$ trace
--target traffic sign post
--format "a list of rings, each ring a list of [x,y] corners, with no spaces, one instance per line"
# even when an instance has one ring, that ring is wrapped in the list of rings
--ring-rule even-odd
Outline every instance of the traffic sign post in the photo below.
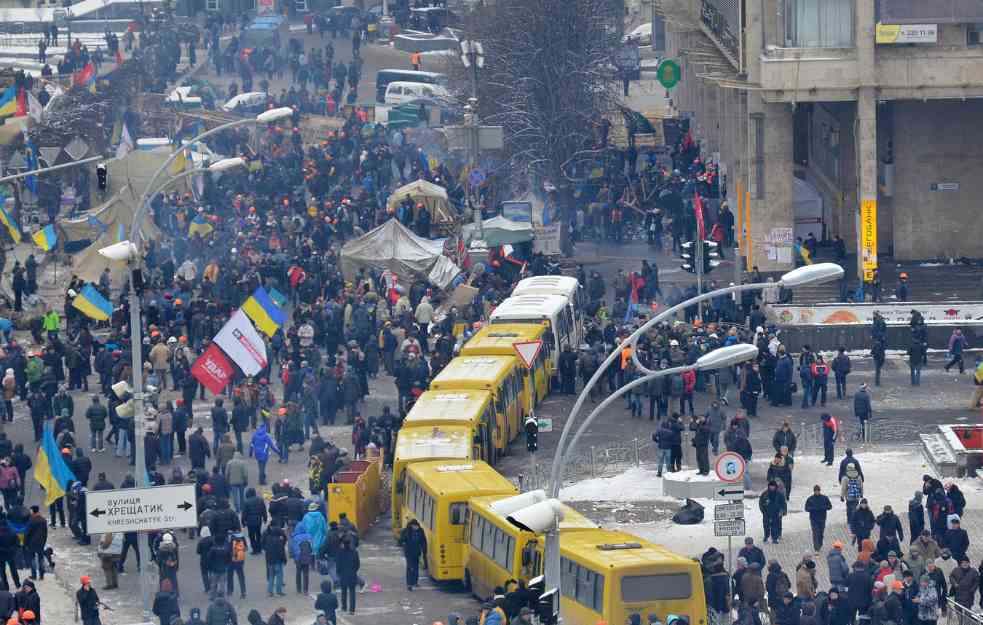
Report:
[[[735,452],[728,451],[718,455],[715,461],[714,469],[717,476],[721,481],[729,483],[736,483],[742,481],[747,468],[745,459],[739,454]]]
[[[734,503],[720,504],[716,505],[714,509],[714,521],[727,521],[745,518],[744,517],[744,511],[743,502],[732,502]]]
[[[714,491],[714,499],[718,500],[735,501],[742,501],[744,497],[744,489],[740,487],[730,486],[724,486]]]
[[[729,538],[736,536],[745,536],[745,520],[742,518],[714,522],[714,528],[715,536],[720,537],[724,537],[725,536]]]
[[[197,509],[194,484],[178,484],[158,487],[89,491],[86,496],[86,510],[87,532],[91,534],[150,531],[155,530],[197,527]]]
[[[534,413],[534,407],[536,392],[535,382],[533,368],[535,361],[542,347],[542,340],[535,340],[531,341],[522,341],[513,343],[513,347],[519,358],[523,363],[527,369],[529,377],[529,407],[527,419],[531,419],[536,421],[536,429],[532,434],[527,434],[527,447],[531,450],[538,445],[538,440],[535,446],[531,445],[529,439],[529,435],[534,435],[538,437],[539,424]],[[535,463],[534,454],[533,461]]]

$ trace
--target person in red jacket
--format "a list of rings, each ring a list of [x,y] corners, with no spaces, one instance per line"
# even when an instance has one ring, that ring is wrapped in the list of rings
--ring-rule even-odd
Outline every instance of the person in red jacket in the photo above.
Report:
[[[688,403],[690,417],[694,417],[693,396],[696,383],[696,373],[692,370],[686,370],[681,375],[684,384],[683,393],[680,397],[679,412],[684,413],[686,404]]]

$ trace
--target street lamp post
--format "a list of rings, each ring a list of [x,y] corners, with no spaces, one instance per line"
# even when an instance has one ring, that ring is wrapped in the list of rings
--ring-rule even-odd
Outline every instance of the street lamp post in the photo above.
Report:
[[[139,266],[139,252],[137,244],[143,217],[150,199],[166,186],[186,176],[203,172],[196,170],[187,172],[158,186],[154,185],[179,152],[175,151],[155,173],[143,194],[134,215],[127,244],[121,247],[103,248],[100,253],[114,261],[126,261],[130,272],[128,297],[133,383],[134,431],[135,481],[139,487],[148,487],[144,442],[145,432],[144,420],[145,416],[142,365],[142,329],[140,303],[135,284],[135,274]],[[150,621],[150,603],[153,592],[148,572],[150,564],[145,545],[138,538],[137,543],[138,559],[141,563],[140,576],[144,619]],[[218,161],[207,168],[211,172],[225,171],[245,164],[244,159],[236,157]],[[225,124],[194,138],[191,143],[199,142],[210,135],[235,126],[262,121],[257,119],[239,120]],[[287,113],[269,122],[290,114],[290,109],[285,109]]]
[[[717,297],[740,292],[760,290],[771,287],[793,288],[801,285],[826,282],[838,279],[844,274],[841,266],[831,263],[821,263],[798,268],[785,274],[778,283],[761,283],[730,286],[691,298],[666,310],[650,319],[627,338],[607,357],[587,383],[579,396],[564,425],[553,460],[550,477],[548,497],[558,498],[561,484],[560,470],[569,458],[582,434],[603,408],[632,388],[669,372],[683,371],[688,368],[668,369],[654,372],[638,362],[636,346],[638,339],[646,332],[665,319],[686,308]],[[602,402],[577,429],[568,447],[564,446],[579,413],[590,391],[610,364],[617,358],[625,347],[631,347],[633,360],[645,376],[630,383]],[[559,588],[560,570],[559,532],[546,533],[546,558],[547,588]],[[709,360],[697,361],[693,368],[712,369],[731,365],[754,357],[748,350],[743,353],[736,351],[725,353]],[[700,358],[705,359],[723,350],[716,350]],[[757,349],[749,345],[756,356]]]

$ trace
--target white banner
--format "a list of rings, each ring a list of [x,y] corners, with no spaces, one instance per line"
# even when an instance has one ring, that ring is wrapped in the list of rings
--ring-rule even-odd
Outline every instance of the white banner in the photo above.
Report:
[[[214,341],[242,370],[245,375],[250,376],[254,375],[267,366],[267,355],[265,343],[244,312],[240,309],[236,311],[215,337]]]
[[[908,325],[912,310],[918,310],[928,324],[936,323],[942,324],[970,323],[983,321],[983,302],[923,303],[919,302],[894,302],[896,303],[836,304],[818,304],[805,306],[789,305],[769,305],[766,313],[771,320],[781,325],[825,325],[848,324],[872,324],[874,311],[880,312],[888,325]]]

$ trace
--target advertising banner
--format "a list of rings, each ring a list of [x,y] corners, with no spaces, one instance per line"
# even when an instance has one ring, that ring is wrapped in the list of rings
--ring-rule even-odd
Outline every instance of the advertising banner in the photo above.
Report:
[[[256,330],[245,313],[240,309],[235,312],[230,319],[215,337],[214,341],[237,366],[248,376],[256,375],[259,371],[266,367],[268,362],[265,343]]]
[[[878,265],[877,252],[877,199],[866,199],[861,202],[860,222],[862,263],[865,283],[872,281]]]
[[[228,384],[234,371],[231,364],[223,353],[216,345],[212,344],[195,362],[191,369],[192,376],[214,394],[218,395]]]

